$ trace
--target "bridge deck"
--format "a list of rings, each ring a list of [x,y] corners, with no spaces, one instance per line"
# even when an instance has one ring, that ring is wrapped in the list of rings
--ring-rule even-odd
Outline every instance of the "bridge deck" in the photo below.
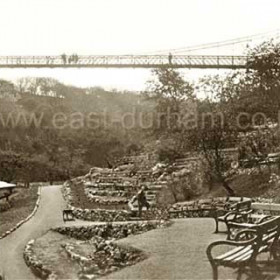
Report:
[[[84,56],[60,56],[0,56],[0,68],[157,68],[161,67],[178,68],[213,68],[236,69],[247,68],[247,61],[248,57],[244,56],[202,56],[180,55],[173,56],[171,57],[167,55],[106,55]]]

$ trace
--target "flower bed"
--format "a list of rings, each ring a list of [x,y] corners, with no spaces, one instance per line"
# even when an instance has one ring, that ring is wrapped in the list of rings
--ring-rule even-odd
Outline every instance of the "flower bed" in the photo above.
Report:
[[[57,279],[56,274],[50,270],[39,260],[34,252],[33,247],[35,240],[30,240],[25,247],[23,255],[24,257],[24,259],[28,267],[30,267],[30,268],[35,275],[42,279],[53,280]]]
[[[89,194],[97,196],[103,196],[120,197],[128,197],[129,193],[128,191],[116,190],[102,190],[95,188],[87,188],[87,187],[85,188],[86,194]]]
[[[91,221],[101,221],[105,222],[120,221],[124,221],[129,220],[130,216],[131,216],[130,212],[129,212],[125,210],[116,210],[96,209],[84,209],[72,207],[70,208],[73,210],[73,214],[76,218]]]
[[[106,223],[97,225],[81,226],[64,226],[53,228],[35,241],[31,240],[26,246],[24,252],[24,259],[35,275],[42,279],[60,279],[63,275],[68,279],[93,279],[120,269],[126,266],[132,265],[146,258],[146,257],[140,250],[130,247],[125,247],[114,242],[115,240],[124,238],[130,235],[139,234],[158,228],[170,225],[170,223],[165,221],[160,221],[156,222],[141,222],[119,223]],[[62,253],[61,248],[65,251],[66,254]]]
[[[96,203],[103,204],[126,204],[128,203],[128,199],[125,197],[111,197],[108,195],[100,196],[90,192],[86,192],[86,194],[89,200]]]
[[[145,222],[118,224],[114,223],[114,224],[109,223],[105,224],[98,225],[70,227],[65,226],[61,227],[53,228],[52,230],[71,237],[82,240],[86,240],[90,239],[95,236],[99,236],[106,239],[118,239],[126,237],[129,235],[133,235],[142,233],[154,229],[168,225],[170,223],[163,221],[153,222],[149,222],[145,221]]]
[[[59,279],[93,279],[120,269],[127,266],[132,265],[146,258],[143,252],[131,247],[126,247],[116,244],[111,240],[107,240],[99,236],[94,236],[90,239],[85,241],[80,241],[50,231],[36,240],[29,241],[24,250],[24,260],[33,273],[40,279],[54,280]]]
[[[92,253],[86,257],[82,255],[78,252],[76,252],[74,244],[65,244],[62,246],[66,252],[70,259],[78,263],[81,269],[78,273],[79,279],[93,279],[110,273],[120,269],[124,267],[132,265],[140,261],[145,259],[146,257],[141,251],[130,247],[126,248],[115,244],[100,237],[96,236],[89,241],[90,245],[94,248]]]

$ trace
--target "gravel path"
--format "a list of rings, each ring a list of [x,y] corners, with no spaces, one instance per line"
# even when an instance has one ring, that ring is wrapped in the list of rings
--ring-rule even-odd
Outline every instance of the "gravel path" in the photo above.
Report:
[[[26,244],[29,240],[40,236],[53,226],[61,225],[63,223],[62,218],[62,210],[64,207],[64,201],[61,194],[60,186],[47,186],[42,188],[42,198],[38,210],[33,218],[23,225],[10,235],[0,241],[0,270],[2,270],[6,276],[8,280],[25,279],[36,279],[29,268],[26,265],[23,258],[23,250]]]
[[[205,218],[193,218],[191,219],[181,219],[175,220],[173,226],[166,228],[153,230],[140,235],[130,236],[128,238],[118,241],[119,244],[129,245],[142,250],[147,253],[149,257],[145,260],[131,267],[127,267],[117,272],[111,274],[101,279],[131,279],[158,279],[162,280],[167,279],[212,279],[212,270],[206,255],[206,251],[207,245],[216,240],[225,240],[225,234],[213,234],[215,228],[213,219]],[[237,275],[234,270],[221,268],[219,271],[219,279],[236,279]]]

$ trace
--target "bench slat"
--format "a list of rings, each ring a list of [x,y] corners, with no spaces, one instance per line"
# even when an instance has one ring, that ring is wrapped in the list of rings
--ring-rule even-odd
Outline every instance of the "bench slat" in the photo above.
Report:
[[[241,255],[236,257],[233,261],[236,262],[245,261],[249,259],[252,255],[254,251],[252,250],[254,249],[250,249],[250,250]]]
[[[216,260],[217,258],[217,260],[226,258],[243,250],[247,248],[243,246],[241,246],[236,248],[235,248],[215,258]]]

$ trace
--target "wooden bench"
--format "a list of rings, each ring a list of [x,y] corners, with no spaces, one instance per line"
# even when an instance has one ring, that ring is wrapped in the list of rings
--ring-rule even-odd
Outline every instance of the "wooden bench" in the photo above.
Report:
[[[252,225],[257,224],[259,224],[270,219],[275,215],[275,216],[280,215],[280,204],[268,203],[262,203],[256,202],[251,204],[251,207],[252,213],[249,214],[246,223],[242,223],[230,222],[228,225],[228,235],[227,239],[229,240],[233,239],[237,232],[246,228],[248,228]]]
[[[256,215],[273,215],[277,216],[280,215],[280,204],[272,203],[263,203],[256,202],[252,203],[251,207]]]
[[[172,208],[170,208],[168,212],[169,212],[170,218],[177,218],[194,217],[198,217],[198,213],[199,207],[198,209],[197,201],[186,201],[184,202],[179,202],[173,205]]]
[[[230,197],[220,197],[214,198],[214,202],[213,203],[215,206],[216,211],[220,213],[223,215],[227,212],[228,212],[231,207],[232,206],[239,202],[241,202],[245,200],[249,200],[246,198],[246,199],[242,197],[232,197],[228,196]]]
[[[234,197],[228,196],[230,197],[227,197],[225,205],[225,208],[229,208],[228,207],[230,208],[231,206],[236,204],[236,203],[245,201],[249,200],[251,200],[243,197]]]
[[[249,229],[245,229],[238,233],[234,241],[218,241],[214,242],[207,247],[206,253],[212,267],[214,280],[218,279],[218,267],[221,266],[235,268],[239,268],[239,274],[237,278],[238,279],[247,266],[252,270],[254,280],[261,274],[257,262],[257,257],[260,253],[269,252],[271,259],[278,260],[277,253],[277,244],[280,232],[280,216],[271,219],[260,224],[251,226]],[[222,245],[224,248],[233,247],[222,254],[214,257],[214,251],[221,249]],[[241,241],[240,240],[244,235],[251,238],[249,240]]]
[[[213,203],[216,209],[225,209],[225,204],[227,203],[228,199],[228,197],[215,197]]]
[[[219,216],[219,211],[217,210],[215,211],[213,216],[215,221],[216,226],[215,233],[219,232],[219,223],[221,222],[226,224],[228,231],[228,223],[231,222],[246,222],[248,215],[253,211],[250,209],[251,205],[251,200],[247,200],[239,202],[225,207],[224,212],[225,210],[225,214]]]
[[[255,226],[256,225],[260,224],[273,218],[272,216],[268,215],[262,215],[258,217],[259,218],[253,220],[248,217],[248,222],[245,223],[231,222],[228,223],[227,240],[231,240],[235,239],[235,236],[241,231],[245,229],[251,228]]]
[[[64,211],[63,209],[63,219],[64,223],[66,221],[70,221],[74,220],[74,217],[73,210],[69,209],[65,209]]]
[[[208,198],[206,199],[202,199],[198,200],[197,205],[198,203],[198,213],[199,217],[210,216],[208,215],[213,216],[213,214],[215,210],[215,206],[214,199],[212,198]]]

